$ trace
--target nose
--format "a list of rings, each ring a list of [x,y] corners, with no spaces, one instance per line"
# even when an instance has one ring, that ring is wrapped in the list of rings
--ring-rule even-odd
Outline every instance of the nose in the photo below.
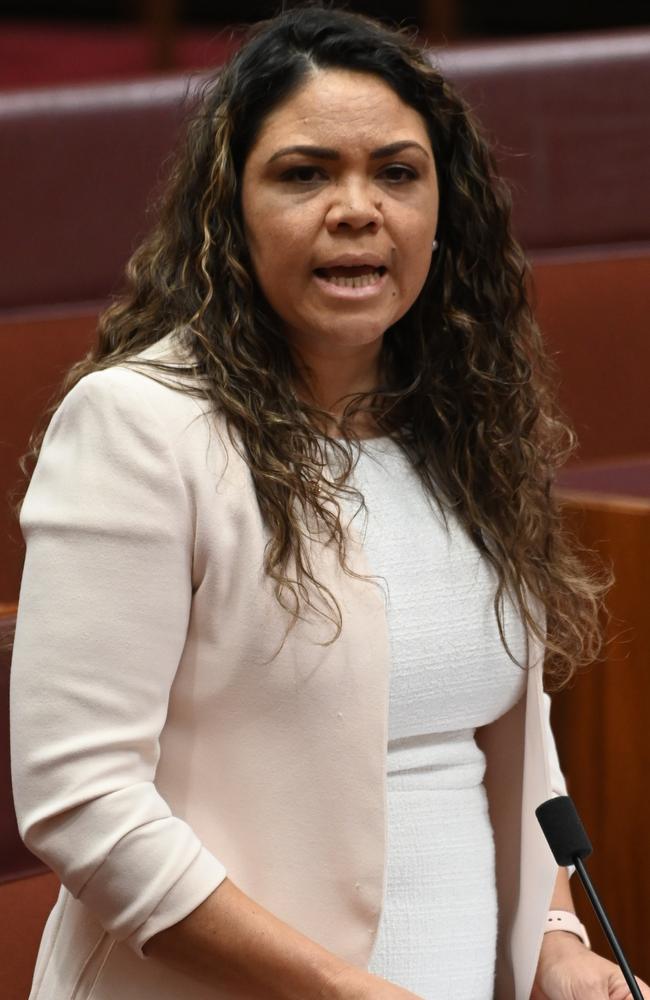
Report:
[[[370,225],[379,229],[383,222],[383,215],[381,209],[381,201],[373,191],[371,185],[360,183],[350,183],[338,189],[328,209],[326,219],[327,226],[330,231],[336,230],[342,226],[348,226],[354,229],[362,229]]]

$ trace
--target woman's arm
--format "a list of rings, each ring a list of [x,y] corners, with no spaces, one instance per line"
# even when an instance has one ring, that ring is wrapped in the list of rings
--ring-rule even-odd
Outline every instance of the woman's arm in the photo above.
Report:
[[[155,384],[129,371],[110,369],[85,377],[67,396],[50,424],[20,518],[27,545],[11,674],[11,725],[13,788],[20,831],[28,846],[56,872],[63,884],[113,936],[142,957],[153,956],[213,985],[232,982],[235,995],[258,1000],[316,1000],[414,1000],[411,994],[350,965],[266,911],[227,880],[225,868],[160,793],[155,780],[170,693],[186,640],[192,597],[193,513],[189,490],[180,473],[160,411],[169,403]]]
[[[75,898],[81,901],[113,937],[128,944],[139,955],[143,941],[186,916],[226,877],[226,870],[182,817],[176,816],[155,781],[171,689],[186,641],[192,597],[193,510],[157,407],[169,404],[161,389],[148,379],[124,369],[108,369],[83,378],[66,397],[50,423],[21,513],[26,550],[11,671],[11,754],[13,790],[20,832],[28,847],[48,864]]]
[[[383,979],[349,964],[288,925],[257,904],[227,878],[199,907],[176,925],[154,936],[144,945],[144,952],[210,985],[218,983],[222,989],[230,989],[250,1000],[420,1000],[415,995]]]
[[[577,936],[565,931],[552,931],[544,934],[531,1000],[627,1000],[630,996],[625,980],[617,965],[587,949]],[[565,868],[560,868],[558,874],[550,908],[575,912],[568,873]],[[639,980],[644,1000],[650,1000],[650,988]]]
[[[544,933],[531,1000],[627,1000],[629,994],[624,978],[617,965],[587,949],[578,936],[567,931],[555,930]],[[544,698],[548,759],[552,790],[555,795],[568,795],[564,777],[560,765],[551,725],[551,698],[545,693]],[[575,913],[568,869],[561,867],[558,872],[550,905],[551,910],[563,910]],[[650,989],[642,982],[642,989],[645,1000],[650,1000]]]
[[[566,867],[559,868],[550,907],[551,910],[562,910],[575,913],[575,906],[573,900],[569,876]],[[540,955],[546,957],[551,956],[559,950],[571,947],[576,943],[584,947],[578,936],[566,931],[558,930],[544,933]]]
[[[276,997],[280,1000],[302,1000],[327,995],[328,982],[347,967],[346,963],[257,904],[227,878],[199,907],[177,924],[155,935],[144,946],[145,955],[152,956],[210,984],[218,982],[223,989],[246,990],[246,996],[263,998]]]

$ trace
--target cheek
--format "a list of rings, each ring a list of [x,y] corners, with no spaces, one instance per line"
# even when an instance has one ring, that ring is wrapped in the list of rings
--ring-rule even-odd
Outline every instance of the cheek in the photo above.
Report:
[[[296,265],[306,266],[312,248],[311,228],[305,218],[294,212],[284,211],[266,211],[255,216],[251,221],[252,243],[258,257],[275,270],[292,265],[292,274]]]
[[[265,298],[279,316],[285,319],[295,316],[305,304],[305,300],[311,275],[308,265],[309,258],[308,249],[301,238],[287,230],[280,222],[275,228],[267,218],[263,231],[257,233],[256,248],[251,257],[258,284]]]
[[[431,261],[432,247],[432,242],[435,236],[435,218],[428,219],[423,225],[423,218],[419,217],[411,227],[403,230],[403,239],[401,245],[397,247],[397,256],[399,263],[399,269],[402,279],[410,286],[423,281],[428,273]]]

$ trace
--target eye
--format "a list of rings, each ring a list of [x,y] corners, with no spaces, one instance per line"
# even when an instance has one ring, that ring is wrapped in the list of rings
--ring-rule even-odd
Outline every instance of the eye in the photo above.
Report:
[[[300,183],[311,183],[313,178],[305,177],[305,174],[323,173],[314,167],[305,165],[292,168],[284,173],[282,176],[282,180],[291,181],[297,181]]]
[[[282,173],[281,180],[289,182],[296,182],[304,186],[312,183],[318,179],[315,175],[324,176],[323,171],[313,166],[307,165],[292,167],[283,174]],[[417,179],[418,175],[414,169],[403,165],[394,164],[383,169],[382,174],[386,177],[390,184],[399,184]]]
[[[415,180],[418,175],[413,169],[405,166],[395,164],[397,165],[392,165],[386,168],[384,174],[393,173],[393,179],[389,181],[392,183],[400,183],[404,181],[408,181]],[[403,175],[402,177],[394,177],[395,173]]]

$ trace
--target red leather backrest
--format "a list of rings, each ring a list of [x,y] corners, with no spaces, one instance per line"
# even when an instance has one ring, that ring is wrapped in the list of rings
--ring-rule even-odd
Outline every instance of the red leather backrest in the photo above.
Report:
[[[171,150],[182,115],[187,79],[176,78],[168,80],[60,88],[0,94],[0,126],[4,154],[0,159],[0,190],[4,192],[3,237],[6,253],[0,281],[0,310],[105,298],[116,286],[127,258],[145,227],[145,208],[166,156]]]
[[[516,231],[534,261],[540,320],[561,368],[562,403],[580,433],[582,459],[649,450],[646,373],[650,365],[647,294],[650,241],[650,28],[452,47],[431,56],[457,85],[490,135],[496,138],[501,169],[513,186]],[[200,77],[179,76],[153,80],[0,94],[3,266],[0,270],[0,515],[0,600],[16,600],[22,559],[21,539],[5,498],[19,480],[18,457],[24,452],[30,431],[66,369],[90,347],[96,313],[120,283],[124,265],[147,224],[145,208],[179,132],[184,111],[191,106]]]
[[[534,253],[579,247],[602,247],[622,244],[650,243],[650,129],[650,29],[548,37],[449,49],[441,58],[442,67],[460,88],[481,121],[497,140],[502,171],[514,187],[516,233],[529,251]]]
[[[650,29],[454,47],[432,54],[464,94],[488,130],[498,139],[502,171],[514,183],[516,232],[529,250],[647,241],[650,212],[650,135],[647,127],[650,86]],[[0,275],[0,309],[105,298],[118,284],[123,267],[145,226],[144,206],[161,173],[162,162],[173,146],[184,110],[191,103],[198,79],[181,76],[148,81],[0,94],[0,124],[3,152],[0,162],[0,189],[4,194],[3,224],[4,260]]]

